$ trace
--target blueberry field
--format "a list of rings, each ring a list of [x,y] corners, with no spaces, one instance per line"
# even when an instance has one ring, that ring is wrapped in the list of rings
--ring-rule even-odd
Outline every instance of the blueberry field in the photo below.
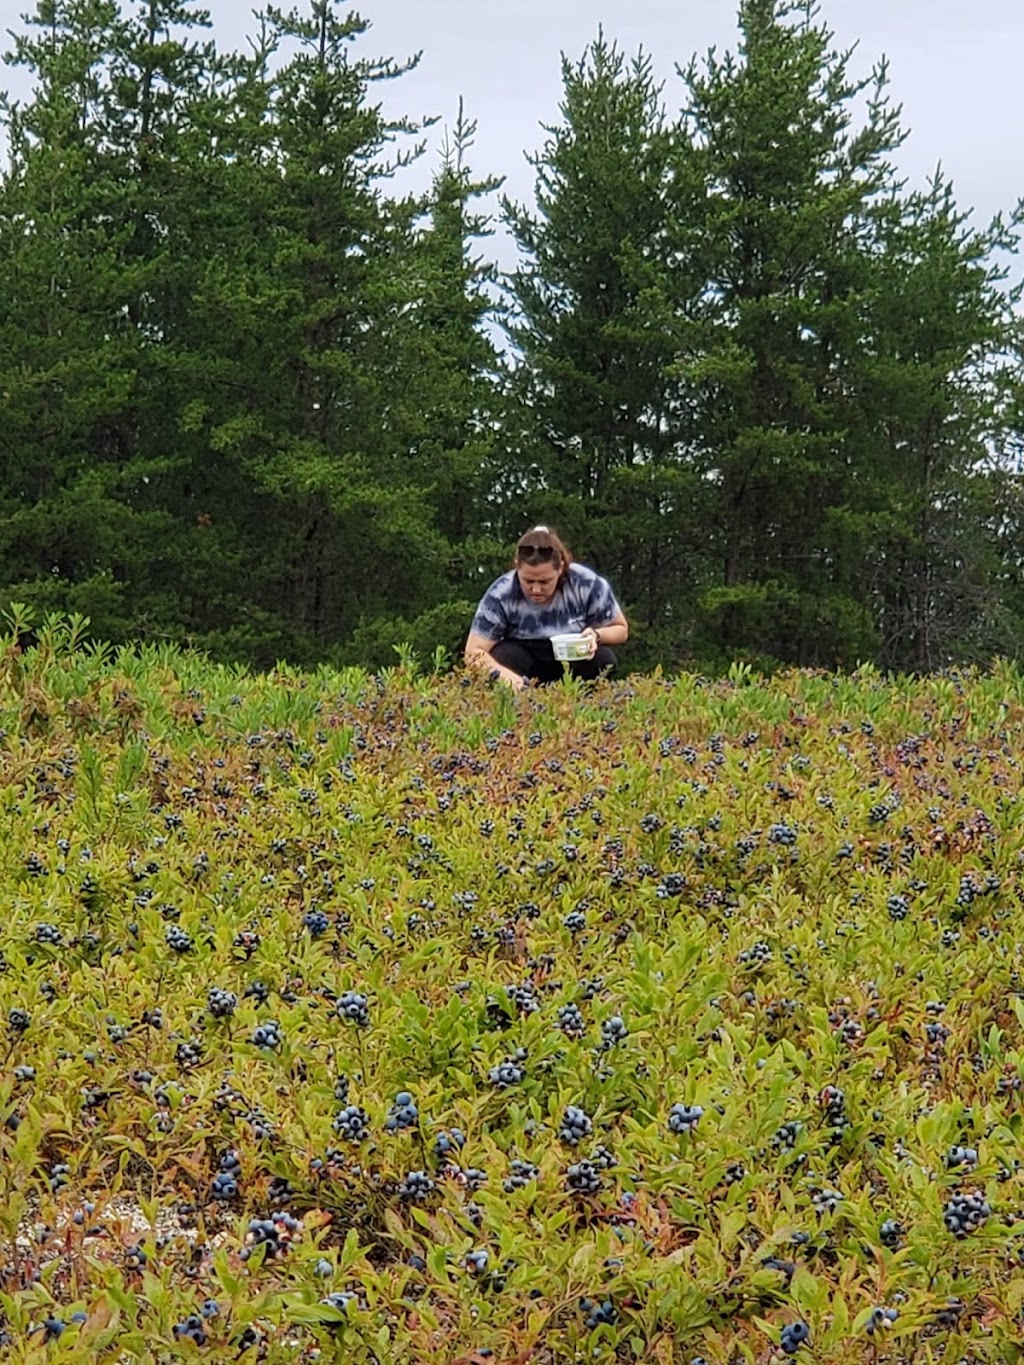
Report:
[[[1024,967],[1019,930],[1024,896],[1024,691],[1013,668],[892,680],[873,673],[642,677],[523,693],[415,671],[247,674],[168,649],[119,650],[83,643],[75,621],[50,621],[29,649],[0,639],[0,1323],[6,1360],[411,1362],[415,1365],[552,1365],[589,1360],[721,1365],[1020,1361],[1024,1334]]]

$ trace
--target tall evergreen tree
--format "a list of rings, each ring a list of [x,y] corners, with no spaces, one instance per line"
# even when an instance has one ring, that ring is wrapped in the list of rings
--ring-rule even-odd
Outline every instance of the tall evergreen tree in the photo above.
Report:
[[[224,466],[253,492],[245,537],[255,565],[253,631],[270,630],[262,649],[277,647],[306,658],[317,657],[347,638],[362,621],[401,610],[412,614],[443,596],[446,553],[431,507],[429,483],[409,460],[411,434],[405,400],[417,351],[415,307],[420,282],[414,228],[420,200],[387,200],[381,187],[406,153],[392,150],[397,135],[410,129],[404,122],[389,123],[368,98],[373,83],[402,73],[393,62],[353,57],[349,51],[368,26],[355,14],[339,20],[331,0],[313,0],[308,16],[268,10],[267,51],[283,50],[285,61],[273,72],[265,59],[255,64],[241,91],[237,125],[222,130],[228,169],[218,180],[222,197],[197,216],[192,232],[203,275],[188,314],[190,332],[203,340],[193,353],[195,395],[184,415],[185,426],[205,443],[210,466]],[[275,515],[260,515],[267,499]]]
[[[672,142],[649,59],[642,54],[630,62],[600,35],[576,65],[563,58],[562,122],[548,128],[548,141],[532,159],[536,172],[536,213],[506,201],[505,214],[524,261],[508,281],[515,305],[510,337],[522,363],[521,401],[531,420],[533,442],[523,442],[523,504],[536,516],[555,521],[579,553],[611,577],[639,623],[654,627],[662,620],[686,573],[687,532],[682,508],[690,490],[684,458],[688,424],[669,370],[676,352],[664,325],[672,290],[685,292],[690,284],[671,257],[671,218],[693,189],[682,177],[673,182]]]
[[[835,53],[812,4],[742,0],[739,56],[710,54],[687,69],[683,156],[704,166],[705,197],[702,212],[704,283],[698,322],[681,328],[682,375],[698,407],[699,461],[711,499],[708,534],[718,561],[714,584],[702,598],[705,641],[725,656],[746,652],[808,665],[872,656],[876,638],[869,604],[857,590],[858,565],[866,549],[851,515],[877,495],[877,455],[857,421],[854,368],[860,342],[861,300],[876,283],[871,254],[860,235],[867,209],[894,184],[890,156],[901,140],[897,112],[886,103],[884,66],[861,82],[848,77],[848,54]],[[866,122],[854,131],[853,112],[866,93]]]
[[[927,670],[958,660],[978,660],[1015,652],[1019,624],[1000,599],[999,540],[1016,439],[1014,403],[1024,377],[1018,308],[1023,285],[1008,286],[1006,261],[1020,241],[1021,209],[978,230],[969,225],[970,214],[957,208],[950,182],[938,172],[926,191],[892,197],[873,214],[875,288],[865,300],[859,368],[864,425],[869,428],[884,465],[883,499],[873,522],[873,553],[865,557],[866,584],[880,628],[880,662],[892,667]]]
[[[461,100],[455,124],[445,131],[440,166],[433,179],[424,221],[416,233],[417,298],[413,308],[413,362],[401,394],[403,424],[408,433],[408,470],[427,491],[446,583],[440,598],[417,617],[384,617],[366,624],[351,642],[354,656],[376,662],[394,662],[394,645],[403,640],[425,658],[439,645],[453,655],[462,644],[472,609],[483,586],[507,557],[496,499],[505,457],[502,439],[508,374],[494,341],[498,312],[496,267],[481,254],[480,245],[492,234],[491,220],[477,203],[500,187],[498,177],[475,178],[468,162],[477,125],[465,115]]]
[[[175,459],[163,361],[166,298],[181,289],[182,262],[167,247],[168,169],[180,156],[180,130],[225,76],[212,43],[192,41],[190,30],[209,21],[178,0],[150,0],[129,20],[108,0],[45,0],[15,43],[14,60],[31,69],[37,86],[26,107],[5,109],[12,163],[0,186],[0,253],[9,265],[8,286],[0,303],[0,362],[9,418],[2,437],[5,504],[0,536],[9,594],[48,607],[88,611],[98,632],[112,636],[178,633],[188,626],[167,560],[188,560],[180,526],[154,494]]]

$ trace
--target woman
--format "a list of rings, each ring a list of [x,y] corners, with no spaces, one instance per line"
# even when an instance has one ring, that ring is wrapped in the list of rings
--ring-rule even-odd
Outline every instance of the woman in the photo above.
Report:
[[[573,675],[590,680],[613,669],[618,661],[610,646],[624,643],[628,637],[628,624],[608,582],[589,567],[575,563],[558,535],[545,526],[536,526],[524,534],[517,543],[513,568],[491,584],[476,610],[465,647],[466,663],[520,690],[528,681],[549,682],[562,678],[565,666],[554,658],[550,636],[565,633],[583,633],[590,641],[589,658],[567,664]]]

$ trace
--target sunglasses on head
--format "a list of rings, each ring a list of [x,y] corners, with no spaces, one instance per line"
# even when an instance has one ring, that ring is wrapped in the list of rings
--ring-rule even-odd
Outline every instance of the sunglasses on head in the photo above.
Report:
[[[549,545],[522,544],[518,546],[517,557],[521,562],[529,564],[540,564],[553,562],[556,552],[555,546]]]

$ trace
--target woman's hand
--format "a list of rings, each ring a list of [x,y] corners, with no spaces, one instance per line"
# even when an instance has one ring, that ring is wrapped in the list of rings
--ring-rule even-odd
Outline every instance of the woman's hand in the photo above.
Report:
[[[522,691],[528,684],[529,680],[524,676],[517,673],[512,670],[496,666],[490,669],[488,676],[488,681],[495,684],[500,682],[511,687],[516,691]]]
[[[593,626],[587,626],[581,633],[589,638],[590,644],[588,658],[592,659],[595,655],[599,646],[598,632]]]

